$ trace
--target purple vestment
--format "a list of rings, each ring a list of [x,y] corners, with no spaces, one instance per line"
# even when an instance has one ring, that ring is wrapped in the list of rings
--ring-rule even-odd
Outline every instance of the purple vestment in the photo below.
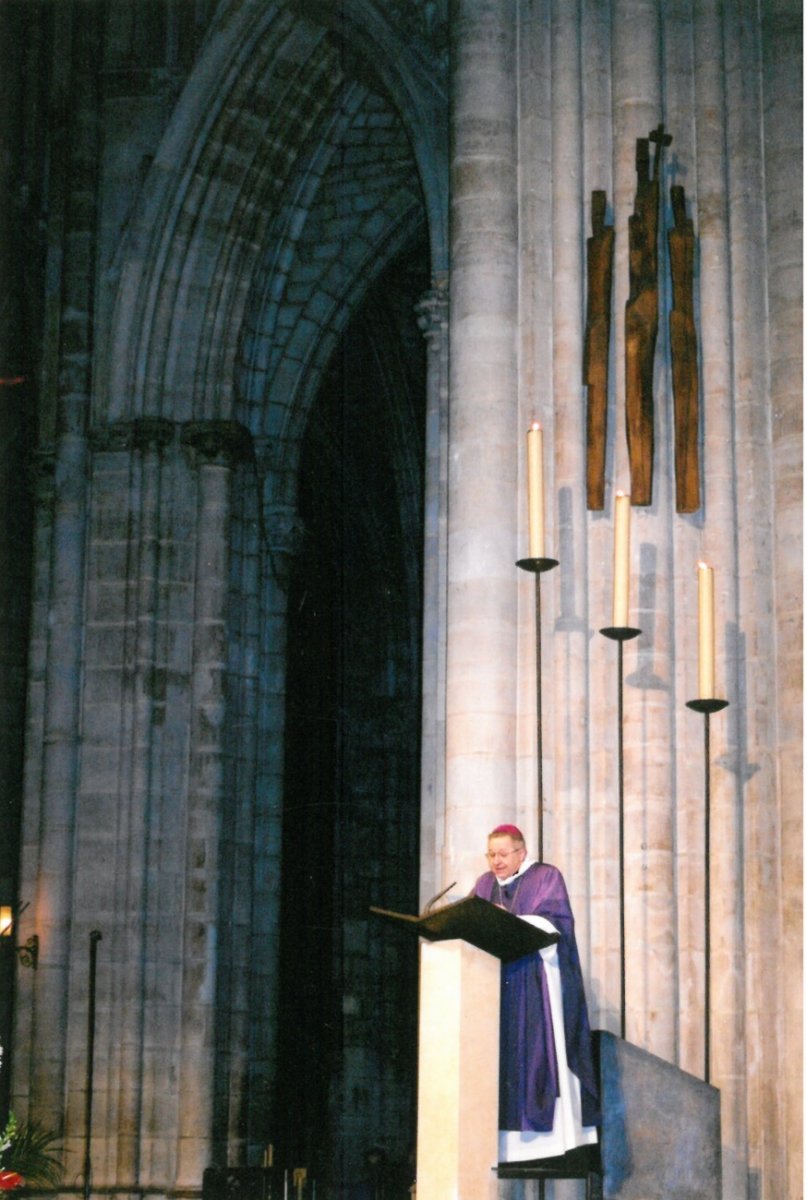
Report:
[[[551,1131],[559,1086],[548,991],[541,954],[537,952],[502,966],[500,1046],[500,1129],[542,1132]],[[592,1058],[591,1037],[573,919],[565,884],[558,869],[546,863],[533,863],[520,875],[502,886],[491,871],[478,878],[473,894],[504,907],[518,915],[539,915],[549,919],[561,935],[558,947],[568,1065],[580,1081],[583,1125],[588,1126],[600,1123],[597,1082]]]

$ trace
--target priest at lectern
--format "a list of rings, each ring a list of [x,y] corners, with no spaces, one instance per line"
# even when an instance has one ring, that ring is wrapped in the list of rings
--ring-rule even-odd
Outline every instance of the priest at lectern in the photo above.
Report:
[[[500,1045],[499,1162],[521,1162],[559,1156],[578,1146],[596,1143],[600,1117],[597,1080],[592,1058],[591,1037],[572,913],[564,880],[556,867],[528,859],[524,837],[515,825],[498,825],[488,837],[487,858],[491,868],[477,880],[473,893],[547,931],[561,934],[557,943],[502,966]]]

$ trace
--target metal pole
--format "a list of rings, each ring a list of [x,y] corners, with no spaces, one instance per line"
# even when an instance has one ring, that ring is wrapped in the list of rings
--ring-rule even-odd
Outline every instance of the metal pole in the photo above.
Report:
[[[624,825],[624,731],[623,727],[624,705],[624,658],[623,643],[620,639],[618,643],[618,710],[617,725],[618,747],[618,813],[619,835],[619,902],[620,924],[620,1036],[624,1040],[626,1036],[626,946],[625,923],[625,848]]]
[[[536,750],[538,843],[537,848],[538,861],[543,862],[544,826],[543,774],[542,686],[541,575],[558,566],[558,560],[544,557],[517,560],[516,566],[535,575],[535,651],[536,673]]]
[[[689,708],[704,715],[704,1081],[710,1083],[711,1037],[711,839],[711,777],[710,716],[728,707],[729,702],[721,699],[704,698],[686,702]]]
[[[89,934],[90,944],[88,1002],[87,1051],[85,1107],[85,1140],[83,1173],[84,1177],[84,1200],[89,1200],[91,1189],[91,1138],[94,1062],[95,1022],[96,978],[97,944],[102,938],[100,931],[94,930]]]
[[[537,856],[539,862],[543,862],[544,830],[543,757],[542,682],[542,623],[541,600],[541,575],[559,565],[557,560],[544,557],[521,559],[516,564],[519,568],[535,573],[535,652],[536,674],[536,764],[537,786]],[[544,1180],[540,1179],[538,1186],[538,1200],[544,1200],[545,1192]]]
[[[626,1036],[626,933],[625,908],[624,765],[624,642],[639,636],[641,630],[627,626],[603,628],[600,632],[609,639],[618,643],[617,693],[617,727],[619,862],[620,958],[620,1036],[624,1040]]]
[[[541,573],[535,572],[535,645],[536,667],[536,714],[537,734],[536,739],[537,783],[538,833],[538,861],[543,863],[543,843],[544,813],[543,790],[543,743],[542,720],[542,687],[541,580]]]
[[[705,790],[704,835],[704,917],[705,937],[704,986],[705,1028],[704,1057],[705,1061],[704,1076],[705,1082],[710,1083],[711,1035],[711,945],[711,897],[710,877],[711,873],[710,790],[710,715],[707,711],[704,715]]]

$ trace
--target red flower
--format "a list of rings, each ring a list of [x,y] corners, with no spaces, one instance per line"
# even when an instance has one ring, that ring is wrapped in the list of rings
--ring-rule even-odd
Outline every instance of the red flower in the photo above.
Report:
[[[14,1190],[25,1186],[25,1180],[23,1176],[17,1172],[8,1170],[0,1170],[0,1190]]]

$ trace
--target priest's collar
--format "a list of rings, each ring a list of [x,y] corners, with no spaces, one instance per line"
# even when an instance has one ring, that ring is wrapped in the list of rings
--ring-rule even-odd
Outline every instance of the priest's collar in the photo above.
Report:
[[[532,866],[536,864],[536,860],[525,859],[518,871],[503,881],[497,879],[497,882],[500,887],[507,887],[516,880]]]

